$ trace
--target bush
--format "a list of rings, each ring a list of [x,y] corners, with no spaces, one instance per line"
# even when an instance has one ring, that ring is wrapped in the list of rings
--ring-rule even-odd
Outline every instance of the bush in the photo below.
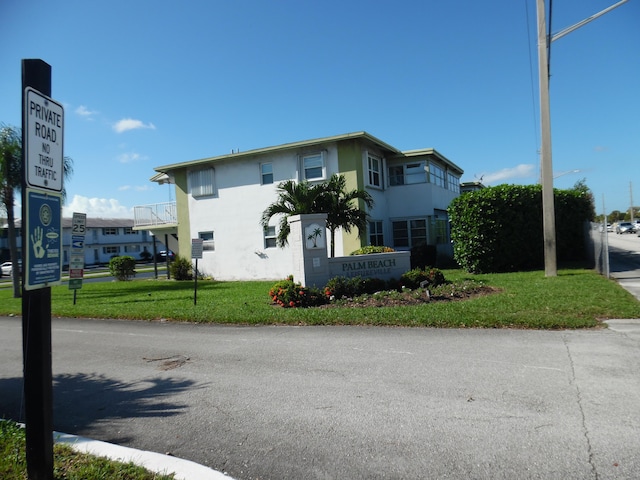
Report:
[[[182,280],[193,280],[192,269],[192,265],[191,260],[181,256],[177,255],[174,260],[170,265],[170,272],[173,278],[173,279],[181,281]]]
[[[306,307],[317,306],[326,303],[326,301],[320,290],[315,288],[302,287],[300,283],[294,282],[292,274],[287,278],[276,283],[269,291],[269,295],[273,303],[286,308]]]
[[[352,298],[363,293],[363,279],[360,277],[355,277],[349,278],[341,276],[337,276],[330,279],[325,286],[324,293],[327,298],[332,299]]]
[[[126,281],[130,279],[135,276],[135,267],[136,263],[134,258],[130,256],[117,256],[110,259],[109,266],[110,273],[120,281]]]
[[[395,251],[393,248],[384,246],[366,246],[361,248],[350,253],[350,255],[360,255],[380,253],[386,253]]]
[[[435,287],[444,284],[446,281],[443,273],[439,270],[435,268],[425,269],[418,269],[413,269],[405,273],[401,277],[401,283],[403,286],[412,290],[419,288],[421,283],[426,281],[428,287]]]
[[[451,224],[451,238],[453,242],[454,257],[460,266],[472,273],[506,272],[539,269],[544,266],[544,252],[541,185],[499,185],[464,194],[453,200],[448,208]],[[584,223],[592,218],[593,212],[592,197],[579,190],[554,190],[555,215],[556,219],[557,255],[558,261],[583,259],[585,254]]]

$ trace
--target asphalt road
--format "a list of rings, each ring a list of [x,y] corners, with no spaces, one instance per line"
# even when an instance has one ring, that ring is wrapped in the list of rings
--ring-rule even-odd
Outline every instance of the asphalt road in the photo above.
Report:
[[[56,430],[189,459],[227,473],[237,479],[414,479],[433,478],[464,479],[601,479],[640,478],[640,375],[640,321],[614,323],[613,328],[587,331],[449,330],[396,328],[318,327],[240,327],[94,320],[53,319],[54,422]],[[18,318],[0,318],[0,416],[20,419],[22,376],[21,323]]]
[[[95,320],[53,319],[54,426],[56,430],[189,459],[227,473],[237,479],[635,479],[640,478],[640,320],[612,321],[608,329],[577,331],[478,330],[336,327],[246,327]],[[0,317],[0,417],[22,420],[22,330],[20,318]],[[637,237],[612,238],[612,273],[631,282],[638,278],[640,248],[635,251]]]

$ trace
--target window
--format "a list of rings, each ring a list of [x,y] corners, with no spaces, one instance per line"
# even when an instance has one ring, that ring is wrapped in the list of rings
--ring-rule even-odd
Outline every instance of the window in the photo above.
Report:
[[[422,183],[426,183],[425,166],[425,162],[415,162],[401,165],[397,165],[389,167],[389,177],[390,185],[400,185]]]
[[[141,251],[141,249],[140,245],[125,245],[124,249],[125,253],[137,253]]]
[[[123,230],[125,235],[134,235],[138,234],[138,231],[133,230],[133,227],[124,227],[124,229]]]
[[[214,236],[214,232],[212,231],[200,231],[202,232],[198,232],[198,238],[203,240],[203,250],[215,250]]]
[[[459,193],[460,193],[460,191],[459,178],[453,174],[452,173],[448,173],[447,175],[448,179],[448,189],[454,192]]]
[[[382,187],[381,170],[381,159],[375,156],[368,154],[367,157],[368,177],[368,181],[369,185],[378,187]]]
[[[445,181],[445,173],[442,167],[441,167],[432,163],[429,166],[430,182],[441,187],[446,188]]]
[[[208,169],[195,170],[189,172],[189,180],[191,195],[196,198],[199,197],[210,196],[215,195],[214,180],[214,172],[213,168],[206,168]]]
[[[269,226],[264,228],[263,234],[264,236],[264,248],[274,248],[277,246],[276,227],[274,226]]]
[[[302,157],[303,177],[304,180],[308,180],[325,179],[325,170],[323,154],[319,153]]]
[[[273,167],[271,163],[264,163],[260,165],[261,173],[261,184],[265,185],[268,184],[272,184],[274,179],[273,174]]]
[[[107,246],[103,247],[103,253],[106,254],[118,254],[120,251],[120,247],[118,246]]]
[[[108,227],[106,228],[102,228],[102,235],[117,235],[118,233],[118,229],[115,227]]]
[[[369,244],[373,246],[384,246],[383,229],[383,221],[369,221]]]
[[[413,220],[392,221],[394,247],[404,247],[411,248],[422,245],[427,244],[427,223],[426,219],[417,219]]]

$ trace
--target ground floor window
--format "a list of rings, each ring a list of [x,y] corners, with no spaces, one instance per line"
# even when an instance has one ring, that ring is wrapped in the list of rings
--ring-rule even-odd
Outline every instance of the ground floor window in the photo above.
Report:
[[[394,247],[407,248],[411,248],[422,245],[427,244],[427,219],[412,219],[410,220],[401,220],[392,222],[393,237]]]
[[[383,225],[383,221],[369,221],[369,244],[373,246],[384,246]]]
[[[118,254],[120,251],[120,246],[106,246],[104,247],[103,248],[103,253],[106,254]]]
[[[137,253],[141,251],[141,246],[139,245],[126,245],[124,248],[125,253]]]
[[[212,231],[200,231],[202,232],[198,232],[198,238],[203,240],[203,250],[215,250],[214,237],[214,232]]]
[[[274,226],[268,226],[263,229],[264,243],[264,248],[274,248],[277,246],[276,227]]]

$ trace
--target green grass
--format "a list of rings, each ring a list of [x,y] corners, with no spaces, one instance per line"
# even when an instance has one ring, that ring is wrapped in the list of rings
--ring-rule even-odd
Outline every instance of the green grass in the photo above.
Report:
[[[98,479],[123,480],[174,480],[174,475],[162,475],[151,472],[132,463],[124,463],[109,460],[105,458],[77,452],[67,445],[58,444],[54,446],[54,480],[75,480]],[[0,477],[4,480],[27,480],[27,469],[25,449],[25,430],[13,422],[0,420]]]
[[[366,325],[500,328],[505,327],[555,329],[596,327],[605,318],[640,318],[640,302],[613,281],[605,278],[590,270],[578,269],[561,269],[556,277],[546,277],[539,271],[498,274],[472,275],[459,270],[443,270],[448,281],[459,282],[470,279],[500,289],[498,293],[462,301],[438,302],[416,306],[389,307],[285,309],[271,305],[267,290],[276,282],[268,281],[232,282],[198,281],[198,305],[193,305],[193,282],[181,282],[162,280],[144,280],[125,282],[87,283],[78,292],[76,305],[73,305],[73,292],[65,285],[52,287],[52,316],[64,317],[137,319],[142,320],[167,320],[229,324],[344,325]],[[21,300],[12,298],[10,288],[0,289],[0,314],[21,314]]]

